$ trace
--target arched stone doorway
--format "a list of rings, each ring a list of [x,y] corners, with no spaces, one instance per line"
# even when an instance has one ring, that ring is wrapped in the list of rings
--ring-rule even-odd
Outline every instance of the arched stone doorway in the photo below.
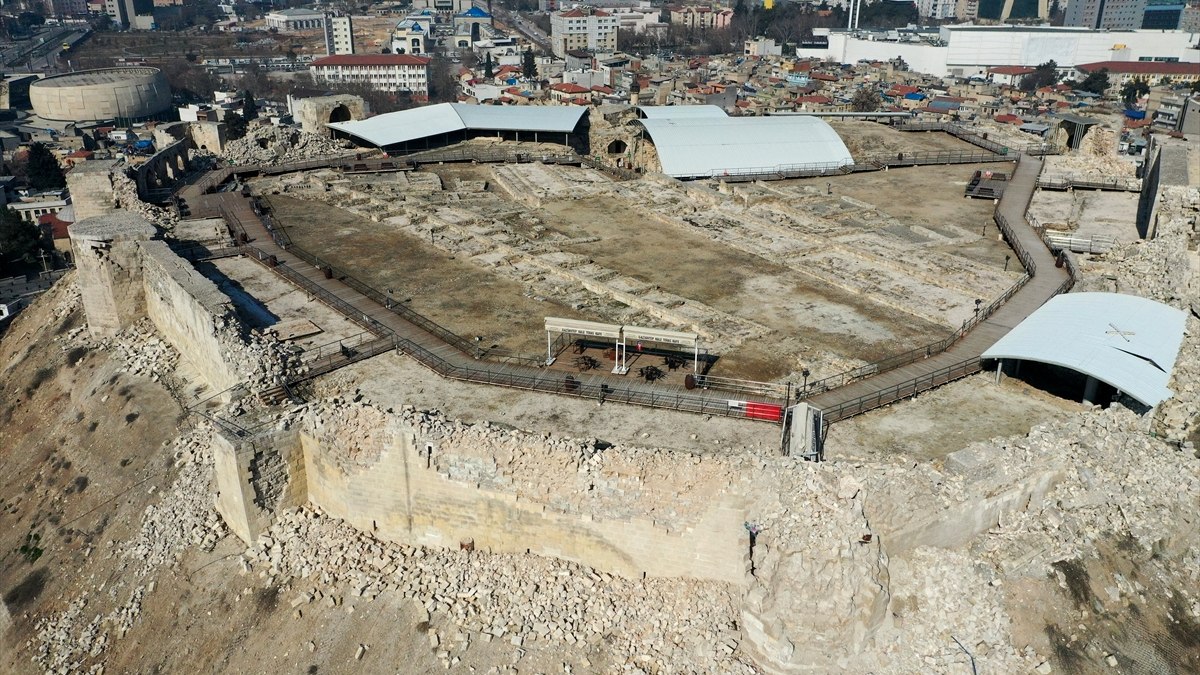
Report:
[[[330,113],[329,118],[329,122],[332,123],[350,121],[352,118],[351,112],[346,105],[337,105]]]
[[[629,149],[627,144],[624,140],[618,139],[611,142],[607,147],[607,153],[611,155],[620,155],[625,153]]]

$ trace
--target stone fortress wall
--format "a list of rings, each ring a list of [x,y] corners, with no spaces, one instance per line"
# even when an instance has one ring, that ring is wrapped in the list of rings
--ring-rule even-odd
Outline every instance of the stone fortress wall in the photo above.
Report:
[[[84,308],[93,337],[111,337],[146,316],[179,353],[190,360],[209,388],[220,393],[240,384],[252,393],[283,384],[290,359],[281,344],[249,330],[238,318],[232,300],[164,242],[153,238],[157,230],[144,217],[128,211],[115,211],[76,222],[69,228]]]
[[[346,403],[312,403],[288,425],[291,431],[241,442],[225,437],[214,444],[220,500],[217,507],[232,530],[251,544],[270,523],[273,509],[307,503],[376,536],[401,543],[454,549],[464,544],[495,553],[533,553],[561,558],[627,577],[686,577],[744,584],[750,563],[745,504],[734,488],[733,471],[718,459],[697,457],[688,465],[656,452],[627,449],[607,455],[591,442],[571,441],[480,425],[470,426],[411,411],[393,414],[366,404]],[[267,475],[255,467],[286,467]]]

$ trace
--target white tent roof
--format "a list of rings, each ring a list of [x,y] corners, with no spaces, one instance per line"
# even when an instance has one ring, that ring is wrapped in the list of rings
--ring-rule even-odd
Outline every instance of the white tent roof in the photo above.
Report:
[[[451,132],[465,130],[536,131],[570,133],[575,129],[588,108],[575,106],[499,106],[444,103],[379,115],[365,120],[331,123],[326,126],[355,136],[376,146],[386,146]]]
[[[854,162],[851,155],[839,136],[827,123],[816,117],[793,116],[785,117],[719,117],[712,116],[640,120],[657,149],[663,173],[678,178],[707,177],[745,173],[767,173],[789,169],[810,168],[827,168],[831,170]]]
[[[728,118],[727,114],[721,107],[713,105],[678,105],[674,106],[638,106],[638,110],[644,118],[651,119],[711,118]]]
[[[1167,385],[1182,342],[1186,317],[1184,312],[1145,298],[1113,293],[1074,293],[1054,297],[982,354],[985,359],[1019,359],[1058,365],[1089,375],[1112,386],[1148,406],[1153,406],[1172,395]]]

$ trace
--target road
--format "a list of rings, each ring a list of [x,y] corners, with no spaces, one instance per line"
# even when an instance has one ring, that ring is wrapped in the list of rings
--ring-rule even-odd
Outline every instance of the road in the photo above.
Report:
[[[551,52],[551,40],[541,29],[518,14],[493,4],[492,14],[495,20],[506,25],[520,33],[541,49],[547,52]],[[487,3],[475,0],[474,6],[488,12]]]

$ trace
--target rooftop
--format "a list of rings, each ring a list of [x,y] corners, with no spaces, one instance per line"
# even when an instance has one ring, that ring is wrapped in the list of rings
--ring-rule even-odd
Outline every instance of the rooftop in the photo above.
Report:
[[[1168,306],[1142,297],[1112,293],[1085,292],[1060,295],[1052,298],[981,355],[986,359],[1018,359],[1057,365],[1089,375],[1114,387],[1148,406],[1153,406],[1173,395],[1167,385],[1182,342],[1186,313]]]

